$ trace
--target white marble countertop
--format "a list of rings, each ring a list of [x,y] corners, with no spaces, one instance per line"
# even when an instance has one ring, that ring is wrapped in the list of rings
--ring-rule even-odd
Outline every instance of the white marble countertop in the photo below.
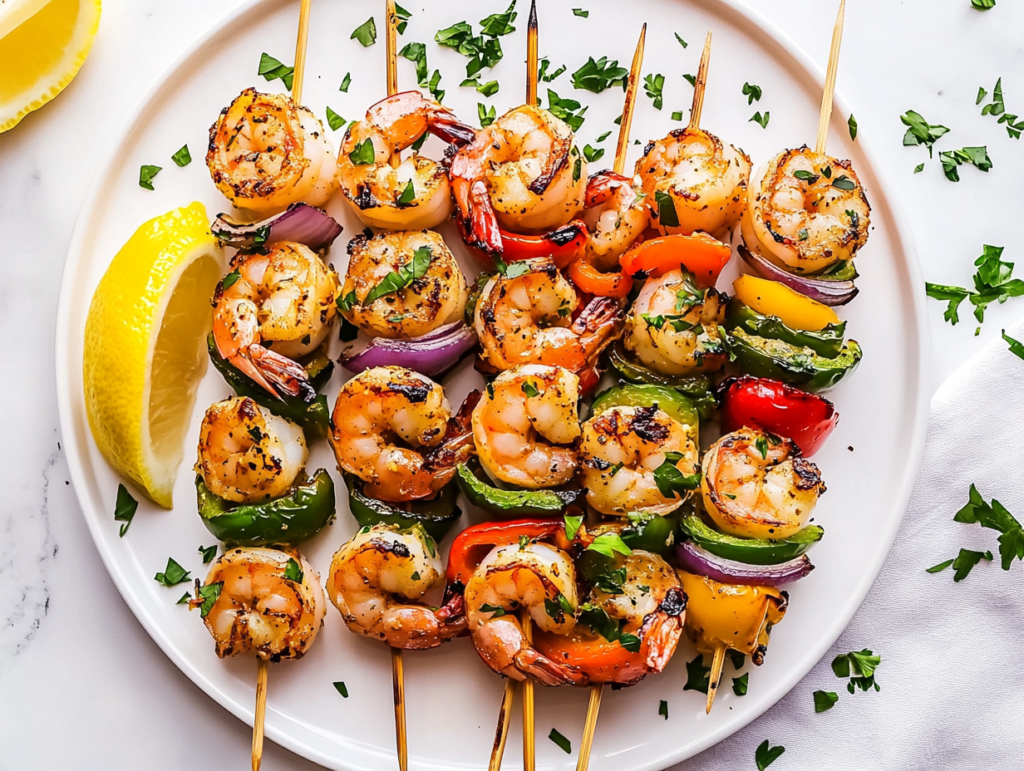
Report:
[[[0,446],[4,485],[0,520],[0,769],[164,769],[201,768],[241,768],[248,753],[251,731],[199,691],[161,653],[123,603],[93,547],[70,485],[61,449],[54,390],[54,322],[59,280],[76,214],[97,166],[139,99],[173,59],[209,26],[245,0],[175,0],[107,0],[94,51],[77,79],[60,98],[0,138],[0,221],[7,279],[0,282],[1,360],[0,398],[6,439]],[[1008,110],[1024,113],[1024,53],[1017,33],[1024,29],[1024,6],[1006,0],[985,14],[971,10],[969,0],[853,0],[848,6],[840,87],[902,196],[928,281],[967,285],[983,243],[1007,246],[1006,258],[1020,262],[1021,243],[1012,239],[1011,207],[1021,207],[1024,148],[974,105],[979,85],[989,90],[1002,75]],[[946,181],[935,161],[920,175],[912,171],[928,155],[923,148],[902,148],[900,115],[909,108],[952,129],[955,146],[987,144],[995,167],[987,175],[965,168],[959,185]],[[1024,299],[991,308],[979,337],[970,318],[955,328],[943,322],[941,303],[929,302],[932,343],[930,379],[933,390],[978,348],[1024,311]],[[761,0],[756,5],[816,57],[825,60],[835,3],[804,0]],[[269,743],[265,755],[267,768],[313,769],[313,765]]]

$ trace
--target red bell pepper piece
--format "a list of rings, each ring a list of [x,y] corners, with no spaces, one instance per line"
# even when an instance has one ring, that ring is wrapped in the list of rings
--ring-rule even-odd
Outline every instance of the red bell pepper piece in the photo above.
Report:
[[[520,260],[549,256],[559,269],[564,269],[584,253],[588,238],[588,232],[584,223],[580,220],[575,220],[548,233],[533,235],[512,233],[504,230],[499,230],[502,246],[501,259],[507,263]],[[475,246],[465,230],[465,223],[457,217],[456,222],[463,238],[473,254],[482,265],[491,270],[495,269],[494,259],[487,252]]]
[[[823,397],[805,392],[775,380],[743,376],[723,381],[719,390],[723,431],[729,433],[745,426],[757,428],[791,439],[799,446],[804,456],[810,456],[817,452],[838,423],[839,416],[833,404]]]
[[[457,536],[453,542],[450,552],[446,575],[449,586],[455,582],[466,583],[489,552],[495,547],[518,544],[522,535],[531,540],[546,539],[560,542],[562,547],[568,548],[568,544],[565,539],[564,519],[523,519],[508,521],[483,523],[469,527]]]

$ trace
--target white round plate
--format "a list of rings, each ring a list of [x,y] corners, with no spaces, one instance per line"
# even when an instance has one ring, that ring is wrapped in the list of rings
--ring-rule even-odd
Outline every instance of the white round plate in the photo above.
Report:
[[[748,694],[740,698],[724,687],[710,716],[704,715],[704,694],[682,690],[693,649],[685,640],[666,672],[604,698],[591,769],[621,769],[625,752],[631,769],[664,769],[729,736],[775,703],[820,659],[846,626],[875,579],[901,522],[917,468],[925,431],[926,399],[922,383],[923,293],[908,228],[896,212],[863,138],[851,143],[845,125],[849,110],[838,100],[829,151],[854,162],[874,206],[871,241],[858,260],[861,295],[840,313],[867,353],[858,373],[830,395],[843,417],[827,446],[816,458],[829,488],[816,513],[827,535],[813,553],[816,572],[792,588],[789,614],[774,631],[765,665],[751,668]],[[256,77],[261,52],[292,62],[298,2],[254,2],[227,19],[167,71],[135,115],[82,207],[63,278],[57,327],[56,366],[61,425],[75,489],[98,550],[128,605],[161,648],[197,685],[243,721],[252,721],[256,665],[251,658],[219,661],[200,618],[175,603],[186,587],[164,588],[152,579],[171,556],[199,577],[206,574],[196,548],[213,542],[196,513],[191,466],[199,423],[206,406],[230,392],[213,368],[207,372],[194,407],[171,512],[143,501],[127,536],[121,539],[112,516],[119,479],[103,461],[86,425],[82,384],[83,330],[92,292],[119,247],[144,220],[197,199],[205,203],[211,216],[229,208],[211,183],[203,161],[208,128],[222,108],[246,86],[281,92],[282,83]],[[687,115],[692,91],[682,74],[696,72],[705,33],[714,30],[714,46],[703,126],[747,150],[756,163],[815,137],[824,62],[813,63],[790,41],[736,0],[632,0],[626,13],[619,0],[587,0],[588,19],[571,14],[576,0],[546,0],[540,7],[540,53],[568,71],[540,89],[547,105],[546,88],[590,106],[579,136],[585,144],[616,128],[623,91],[573,91],[569,75],[590,57],[608,56],[628,66],[642,21],[649,22],[644,73],[664,73],[664,109],[657,111],[641,93],[632,132],[642,142],[682,125],[669,117],[677,109]],[[331,769],[391,769],[396,766],[388,650],[348,632],[331,608],[325,626],[308,657],[271,668],[266,728],[269,738]],[[410,763],[412,769],[481,769],[489,756],[502,685],[462,638],[440,649],[406,654]],[[314,2],[304,100],[321,117],[328,106],[349,120],[360,117],[385,87],[382,1]],[[441,69],[446,103],[475,125],[478,101],[496,105],[499,114],[521,102],[526,2],[521,0],[515,33],[501,39],[506,58],[485,79],[499,80],[502,89],[490,100],[460,86],[466,59],[431,42],[436,30],[505,9],[506,2],[409,4],[413,16],[400,43],[426,41],[430,70]],[[538,769],[573,769],[587,704],[587,691],[562,688],[537,690]],[[314,564],[324,571],[335,549],[355,531],[340,483],[338,520],[303,548]],[[453,405],[481,382],[467,361],[444,382]],[[347,228],[330,257],[342,269],[347,239],[363,228],[337,198],[329,209]],[[372,14],[377,19],[378,44],[365,49],[349,34]],[[138,187],[139,166],[163,165],[152,192]],[[442,230],[470,276],[476,270],[450,227]],[[335,469],[330,449],[324,443],[314,449],[310,466]],[[505,765],[518,765],[519,721],[514,720]],[[545,739],[552,727],[573,741],[573,757]],[[746,81],[762,86],[763,98],[750,107],[741,91]],[[180,169],[169,158],[186,141],[194,160]],[[400,86],[415,86],[414,64],[401,59]],[[611,165],[615,132],[601,144],[607,154],[591,171]],[[767,130],[749,120],[755,110],[772,113]],[[341,698],[332,682],[345,681],[351,697]],[[659,700],[669,702],[669,720],[658,717]],[[328,391],[332,403],[342,378],[336,375]],[[347,94],[338,87],[347,72],[353,76]],[[432,138],[424,152],[437,153],[441,146]],[[630,165],[643,148],[630,147]]]

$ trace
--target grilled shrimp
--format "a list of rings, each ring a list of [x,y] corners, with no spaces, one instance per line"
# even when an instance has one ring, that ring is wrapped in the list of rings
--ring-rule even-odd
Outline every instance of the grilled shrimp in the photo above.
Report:
[[[799,450],[790,439],[778,437],[757,429],[743,428],[723,437],[710,447],[704,457],[701,489],[706,511],[723,532],[741,537],[765,539],[784,539],[793,535],[807,523],[820,495],[826,490],[817,465],[799,456]]]
[[[444,607],[435,610],[421,601],[426,594],[443,580],[443,569],[434,540],[419,525],[407,531],[385,523],[363,528],[336,552],[332,560],[327,588],[328,597],[342,615],[347,626],[353,632],[384,641],[391,647],[405,649],[423,649],[436,647],[466,630],[461,595]]]
[[[267,548],[235,548],[228,551],[214,562],[196,599],[190,602],[193,607],[203,606],[205,623],[215,642],[217,655],[222,658],[254,650],[258,657],[276,662],[282,659],[299,658],[307,652],[322,625],[326,605],[318,574],[311,564],[296,551]]]
[[[342,291],[342,313],[349,321],[374,337],[410,339],[421,336],[462,317],[468,295],[467,282],[454,257],[440,235],[432,231],[385,233],[369,238],[361,234],[348,243],[349,263]],[[416,278],[402,288],[379,296],[378,288],[387,276],[400,271],[411,272]],[[366,303],[371,296],[377,297]]]
[[[540,365],[523,365],[503,372],[495,379],[473,412],[472,421],[474,440],[481,465],[492,479],[530,489],[558,486],[571,480],[576,470],[576,452],[569,445],[580,435],[577,410],[578,392],[578,377],[563,368]]]
[[[333,411],[331,441],[339,466],[363,480],[367,496],[387,501],[400,502],[433,497],[453,476],[454,468],[437,469],[424,468],[423,449],[434,447],[444,440],[450,414],[450,406],[441,386],[424,376],[402,367],[389,366],[368,369],[346,383],[339,394]]]
[[[640,177],[653,223],[662,234],[705,232],[721,240],[725,238],[742,216],[747,200],[747,189],[751,166],[749,156],[702,129],[683,128],[671,131],[666,138],[647,144],[644,155],[636,164],[636,174]],[[677,224],[665,217],[673,208]]]
[[[225,500],[241,503],[251,503],[279,497],[287,493],[304,467],[309,454],[301,428],[261,407],[250,397],[233,397],[213,405],[207,410],[201,425],[196,471],[202,475],[206,487],[215,495]]]
[[[868,240],[870,221],[870,205],[850,161],[841,161],[805,147],[784,151],[770,161],[755,174],[742,222],[742,235],[747,247],[793,273],[811,273],[823,270],[840,261],[852,259]]]
[[[308,402],[315,395],[305,371],[295,360],[317,348],[326,337],[336,313],[337,277],[310,249],[299,243],[279,242],[270,246],[266,253],[238,254],[233,262],[233,271],[218,285],[214,299],[213,335],[220,355],[272,394],[302,395]]]
[[[546,110],[526,104],[507,113],[477,133],[476,139],[453,155],[451,167],[451,179],[458,212],[473,240],[472,244],[493,254],[503,252],[499,227],[515,232],[538,233],[555,229],[568,223],[583,207],[583,194],[586,181],[586,163],[576,145],[574,135],[569,126]]]
[[[675,510],[681,502],[676,492],[667,497],[658,489],[654,473],[667,459],[666,452],[680,453],[681,457],[674,465],[683,475],[693,475],[697,469],[698,452],[685,426],[655,406],[647,407],[617,406],[604,411],[584,422],[579,443],[579,484],[587,490],[587,502],[601,514],[624,516],[628,513],[648,512],[663,515]]]
[[[574,287],[558,270],[549,257],[517,261],[514,277],[495,275],[485,286],[475,307],[475,327],[482,346],[481,357],[496,369],[503,370],[529,363],[561,366],[577,373],[591,363],[617,332],[621,324],[621,313],[614,301],[595,301],[574,321],[570,318],[578,303]]]
[[[319,119],[307,108],[294,104],[288,96],[260,93],[248,87],[223,111],[210,129],[206,162],[214,183],[234,206],[262,214],[282,211],[292,203],[303,202],[316,206],[325,204],[335,189],[336,158]]]
[[[719,325],[724,322],[728,298],[712,288],[700,289],[692,276],[677,269],[647,280],[627,317],[623,343],[643,364],[661,373],[675,375],[717,371],[723,367],[728,357],[721,340]]]
[[[474,129],[458,121],[449,109],[415,91],[407,91],[387,97],[370,107],[363,121],[355,122],[348,127],[339,157],[338,167],[341,190],[361,220],[371,227],[389,230],[417,230],[437,227],[453,210],[447,173],[441,164],[415,153],[393,168],[390,163],[392,158],[414,143],[428,131],[446,142],[463,145],[475,137]]]
[[[484,662],[495,672],[520,681],[529,678],[546,685],[583,684],[584,680],[575,667],[551,660],[537,651],[526,638],[516,612],[527,613],[537,629],[557,635],[569,634],[573,630],[578,603],[577,598],[575,569],[568,554],[550,545],[533,542],[494,548],[467,582],[464,593],[466,616],[473,643]]]
[[[605,591],[616,587],[610,581],[591,589],[585,608],[600,610],[619,626],[620,638],[611,642],[587,625],[585,612],[570,634],[561,636],[538,631],[534,637],[536,649],[550,659],[570,663],[579,668],[590,684],[609,683],[624,685],[634,684],[648,674],[661,672],[672,658],[682,634],[686,599],[680,580],[671,566],[660,556],[644,551],[634,551],[628,556],[617,555],[606,576],[625,575],[616,591]]]
[[[590,263],[603,272],[613,272],[619,270],[619,259],[637,240],[650,223],[650,213],[645,201],[646,195],[640,187],[639,182],[611,171],[602,171],[590,177],[587,184],[583,218],[589,230],[587,249]]]

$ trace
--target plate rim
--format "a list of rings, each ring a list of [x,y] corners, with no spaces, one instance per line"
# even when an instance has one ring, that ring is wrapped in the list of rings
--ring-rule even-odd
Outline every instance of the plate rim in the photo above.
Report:
[[[100,518],[89,513],[99,509],[87,495],[88,475],[82,462],[85,451],[75,438],[75,421],[69,369],[70,317],[76,275],[82,260],[82,250],[90,225],[86,215],[93,211],[106,186],[119,149],[126,143],[165,89],[171,87],[174,74],[204,47],[212,45],[243,17],[251,13],[266,14],[296,0],[248,0],[226,14],[192,42],[154,78],[141,97],[135,110],[128,116],[90,182],[77,215],[62,273],[57,306],[55,337],[55,376],[59,426],[73,489],[95,547],[118,592],[153,641],[175,666],[211,699],[246,724],[252,725],[254,711],[212,683],[162,632],[100,531]],[[818,638],[821,642],[806,651],[801,665],[783,673],[779,683],[761,694],[741,717],[717,727],[694,744],[671,750],[635,768],[639,771],[660,771],[695,756],[743,729],[782,699],[809,673],[846,629],[876,581],[904,519],[921,465],[927,429],[929,404],[927,358],[931,348],[924,294],[913,291],[911,319],[916,330],[916,355],[907,362],[908,392],[915,400],[907,460],[894,500],[895,514],[877,540],[886,545],[865,567],[834,620]],[[765,34],[766,44],[782,51],[799,70],[819,84],[824,84],[824,68],[811,58],[788,34],[743,0],[711,0],[709,13],[744,23],[746,30]],[[894,224],[893,239],[898,243],[911,286],[922,286],[923,276],[913,233],[899,199],[890,197],[891,175],[879,162],[870,139],[858,135],[857,144],[879,186],[879,194]],[[266,719],[265,733],[275,743],[311,761],[327,767],[359,768],[290,735],[283,720],[275,720],[271,710]],[[834,96],[833,125],[836,114],[852,114],[838,88]]]

